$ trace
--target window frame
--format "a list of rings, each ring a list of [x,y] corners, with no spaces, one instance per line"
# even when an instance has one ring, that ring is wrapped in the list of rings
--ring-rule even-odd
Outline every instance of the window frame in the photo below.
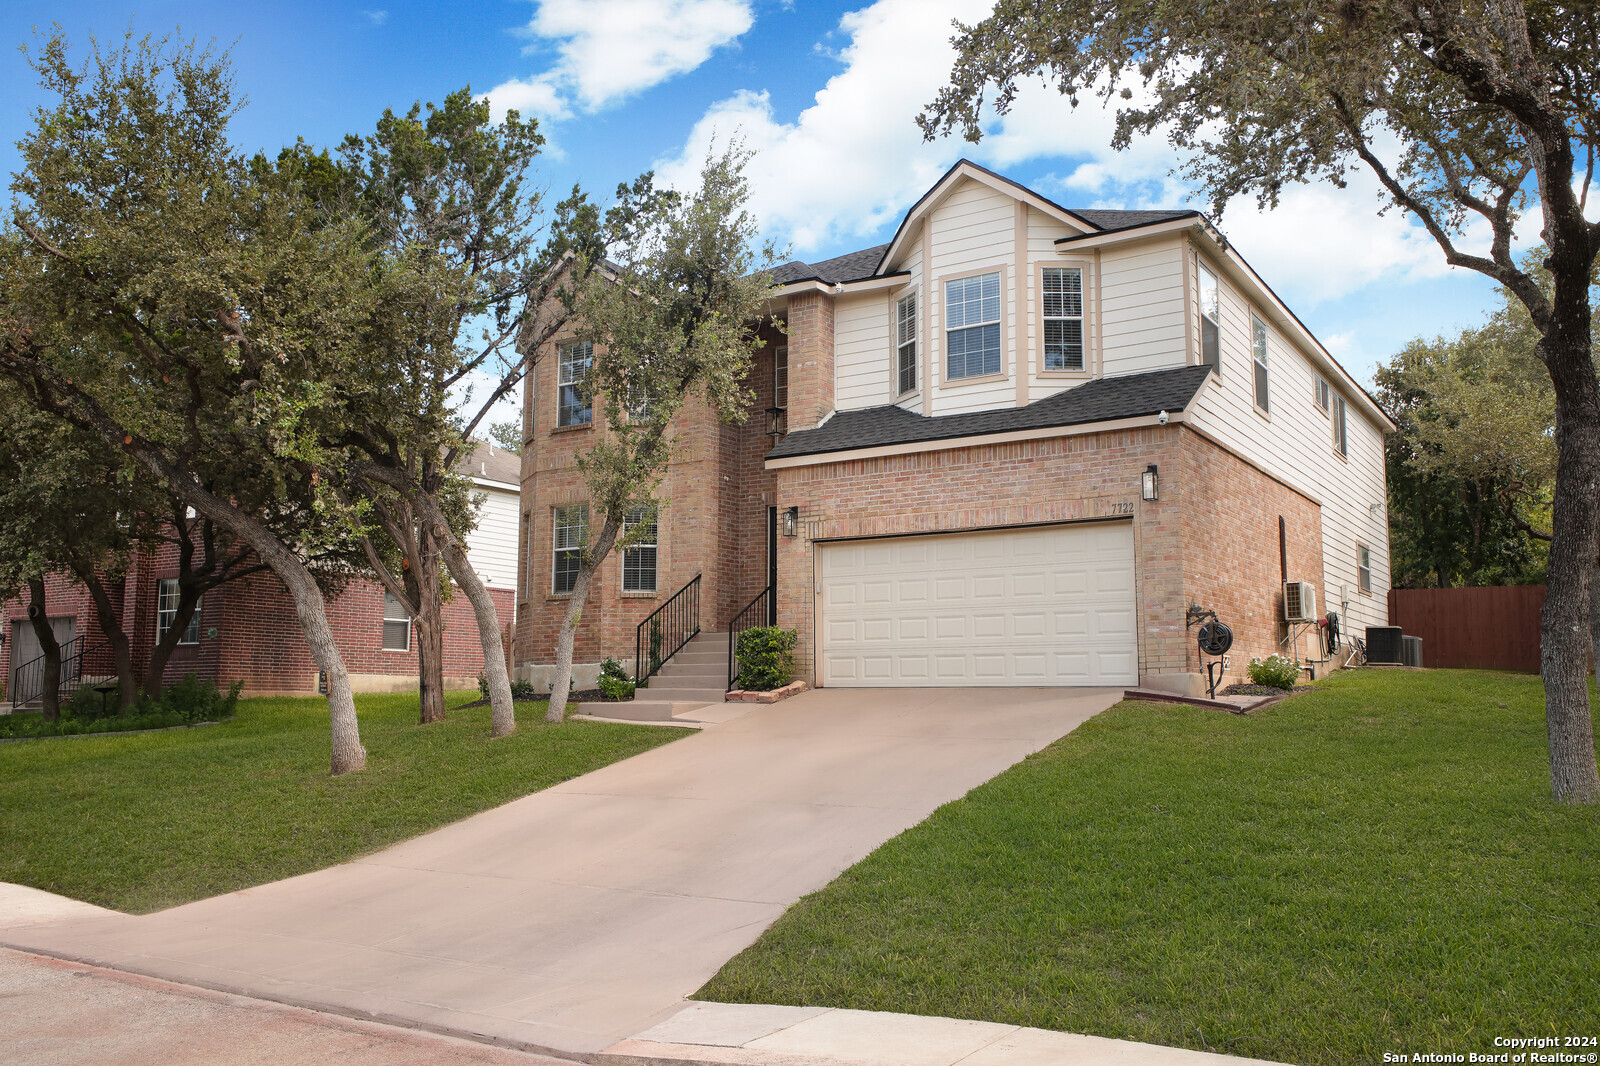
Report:
[[[624,515],[622,526],[624,534],[648,518],[652,533],[648,541],[642,541],[625,548],[621,553],[621,578],[620,591],[625,595],[655,596],[659,591],[659,513],[653,508],[638,508]],[[651,553],[649,562],[650,584],[649,588],[629,586],[630,556],[646,551]],[[631,568],[642,572],[642,565]]]
[[[1356,546],[1356,570],[1358,594],[1373,595],[1372,580],[1371,552],[1369,546],[1358,542]]]
[[[913,291],[895,300],[892,327],[895,340],[895,362],[894,369],[897,401],[918,391],[920,376],[918,362],[917,309],[917,293]],[[911,384],[906,384],[908,370]]]
[[[1037,277],[1039,300],[1040,327],[1039,370],[1040,375],[1071,377],[1085,377],[1090,375],[1090,317],[1088,313],[1089,271],[1087,264],[1077,263],[1072,265],[1040,264]],[[1081,366],[1049,367],[1048,339],[1049,325],[1052,321],[1068,322],[1076,320],[1079,324],[1079,342]],[[1047,305],[1051,294],[1048,290],[1048,278],[1052,271],[1077,274],[1078,280],[1078,313],[1074,315],[1051,315]]]
[[[1314,391],[1313,396],[1315,405],[1324,416],[1331,416],[1332,398],[1332,386],[1322,374],[1314,374]]]
[[[160,643],[172,626],[177,612],[177,603],[181,597],[180,580],[176,577],[158,579],[156,621],[156,643]],[[184,632],[180,636],[176,646],[194,646],[200,643],[200,622],[204,597],[197,605]],[[170,591],[172,607],[165,607]]]
[[[1266,323],[1252,311],[1251,315],[1252,333],[1252,400],[1257,411],[1264,415],[1270,414],[1270,385],[1269,334]]]
[[[570,596],[582,563],[582,551],[586,548],[589,516],[587,503],[572,503],[552,506],[552,555],[550,595],[562,597]],[[576,554],[579,569],[571,572],[572,585],[562,590],[558,583],[563,573],[561,565],[563,555]],[[571,542],[573,529],[577,530],[575,546]],[[568,530],[567,543],[563,543],[563,529]],[[570,514],[577,512],[577,523],[571,521]],[[564,514],[569,516],[567,522],[562,522]]]
[[[380,645],[382,651],[391,652],[411,652],[411,641],[414,621],[398,598],[385,587],[384,592],[383,614],[381,626]],[[403,646],[392,646],[389,641],[389,627],[403,622],[405,626],[405,640]],[[395,613],[391,616],[391,604]]]
[[[1332,427],[1334,453],[1344,460],[1348,460],[1349,448],[1348,425],[1348,405],[1343,396],[1336,393],[1333,396],[1333,408],[1330,412]]]
[[[583,398],[582,388],[593,362],[593,342],[579,340],[561,342],[557,347],[557,381],[556,398],[557,408],[556,429],[577,429],[593,425],[593,397]],[[581,376],[575,375],[571,369],[578,360],[569,357],[580,349],[584,350],[584,369]],[[573,390],[574,399],[583,399],[582,407],[567,403],[568,390]],[[574,412],[570,421],[569,412]],[[582,417],[576,417],[580,411]]]
[[[1196,296],[1199,316],[1199,363],[1212,367],[1213,372],[1221,377],[1221,285],[1217,274],[1197,254]],[[1211,280],[1212,306],[1208,314],[1206,292],[1206,278]],[[1210,338],[1212,345],[1211,358],[1207,354],[1207,337],[1206,328],[1209,323],[1212,331]]]
[[[522,526],[521,533],[523,549],[526,553],[527,564],[520,568],[518,596],[518,602],[527,602],[531,595],[533,585],[534,533],[532,522],[532,512],[529,510],[522,513]]]
[[[944,362],[940,382],[941,386],[952,386],[1005,379],[1006,375],[1006,354],[1007,272],[1002,266],[941,278],[941,326]],[[967,373],[957,376],[951,375],[952,339],[955,335],[991,328],[995,330],[997,366],[993,371],[985,369],[977,373]],[[951,285],[980,283],[978,302],[980,310],[988,298],[983,295],[981,283],[990,276],[996,279],[996,313],[994,318],[975,322],[966,322],[956,327],[951,326]],[[963,351],[964,367],[968,365],[969,353]],[[972,302],[964,299],[960,302],[964,306]],[[987,353],[989,349],[986,344],[980,351]]]

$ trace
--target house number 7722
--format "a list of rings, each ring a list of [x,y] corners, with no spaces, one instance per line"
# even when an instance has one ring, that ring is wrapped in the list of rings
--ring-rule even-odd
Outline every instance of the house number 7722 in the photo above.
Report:
[[[1131,501],[1106,504],[1103,509],[1103,514],[1114,515],[1130,515],[1134,513],[1134,505]]]

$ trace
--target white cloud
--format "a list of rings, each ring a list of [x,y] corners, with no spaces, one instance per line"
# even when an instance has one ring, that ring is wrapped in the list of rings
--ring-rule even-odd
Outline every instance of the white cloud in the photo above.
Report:
[[[559,59],[551,69],[528,79],[514,79],[495,87],[486,95],[498,113],[511,106],[556,119],[567,116],[574,104],[595,111],[700,66],[720,47],[742,36],[754,24],[750,0],[538,0],[536,12],[522,32],[544,44],[554,44]],[[542,45],[530,45],[529,51],[538,51]]]
[[[365,10],[361,13],[375,26],[383,26],[387,21],[389,14],[388,10]]]

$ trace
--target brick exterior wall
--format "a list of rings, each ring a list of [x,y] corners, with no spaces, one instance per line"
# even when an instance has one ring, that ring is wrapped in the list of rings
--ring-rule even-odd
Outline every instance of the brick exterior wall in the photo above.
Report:
[[[833,410],[835,370],[834,302],[832,297],[813,290],[788,297],[788,425],[795,430],[815,427]]]

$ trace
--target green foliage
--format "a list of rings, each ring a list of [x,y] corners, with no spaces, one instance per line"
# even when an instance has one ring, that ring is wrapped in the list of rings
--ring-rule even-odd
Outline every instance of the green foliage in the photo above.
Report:
[[[633,698],[636,688],[635,684],[615,658],[607,657],[602,660],[597,687],[608,700],[624,700]]]
[[[543,698],[542,694],[538,693],[532,682],[519,679],[511,679],[509,683],[513,699],[525,701]],[[480,673],[477,678],[477,684],[480,697],[485,700],[489,699],[489,688],[488,681],[484,674]]]
[[[157,699],[141,694],[133,710],[125,714],[118,714],[119,694],[116,690],[105,696],[90,686],[82,686],[61,706],[61,719],[53,724],[33,714],[0,716],[0,737],[18,738],[92,734],[168,728],[223,720],[233,715],[243,682],[234,682],[226,694],[221,693],[214,682],[188,674],[180,681],[165,687]]]
[[[794,650],[798,632],[773,626],[748,628],[739,634],[736,651],[739,668],[736,686],[751,691],[768,691],[782,687],[793,681],[794,663]]]
[[[1248,665],[1248,674],[1253,684],[1285,689],[1293,688],[1301,672],[1301,664],[1291,657],[1274,654],[1264,658],[1252,658]]]

